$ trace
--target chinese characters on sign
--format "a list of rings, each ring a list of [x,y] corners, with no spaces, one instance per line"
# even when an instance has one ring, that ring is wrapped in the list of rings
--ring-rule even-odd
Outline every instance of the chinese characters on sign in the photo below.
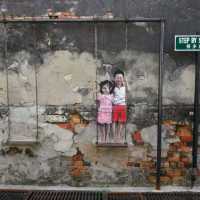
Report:
[[[175,51],[200,51],[200,35],[175,35]]]

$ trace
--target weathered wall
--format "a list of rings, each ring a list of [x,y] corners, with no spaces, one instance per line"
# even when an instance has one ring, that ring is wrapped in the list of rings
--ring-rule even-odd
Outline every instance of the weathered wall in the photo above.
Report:
[[[0,127],[1,131],[0,180],[1,184],[63,184],[77,186],[148,186],[155,183],[156,154],[158,69],[159,59],[159,24],[153,23],[131,23],[127,25],[127,36],[125,24],[121,23],[113,24],[97,24],[97,41],[95,45],[95,36],[94,25],[89,23],[79,24],[75,23],[67,24],[54,23],[50,24],[15,24],[9,23],[5,26],[1,25],[0,83]],[[56,11],[70,10],[79,15],[104,15],[107,9],[112,10],[115,17],[163,17],[167,19],[167,27],[165,43],[164,102],[164,116],[162,146],[162,184],[187,185],[190,181],[191,153],[191,128],[194,88],[194,63],[192,54],[173,53],[173,33],[195,33],[198,2],[176,1],[150,1],[146,2],[128,1],[84,1],[34,1],[34,3],[22,1],[11,1],[7,2],[8,14],[19,15],[45,15],[48,8],[52,8]],[[126,129],[128,148],[108,147],[97,148],[96,143],[96,97],[99,82],[110,77],[115,68],[121,68],[125,72],[128,85],[128,119]],[[38,144],[6,145],[6,140],[33,142],[37,140]],[[194,11],[182,20],[183,12],[176,12],[184,9]],[[106,67],[102,64],[111,64],[111,69]],[[140,137],[134,137],[135,131]]]

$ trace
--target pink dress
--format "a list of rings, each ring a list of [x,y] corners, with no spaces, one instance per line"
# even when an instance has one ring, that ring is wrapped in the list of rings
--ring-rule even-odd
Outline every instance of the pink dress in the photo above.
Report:
[[[110,95],[104,95],[100,94],[97,98],[97,101],[98,99],[100,105],[99,106],[98,111],[97,122],[101,124],[111,124],[112,122],[112,105],[113,95],[109,94]]]

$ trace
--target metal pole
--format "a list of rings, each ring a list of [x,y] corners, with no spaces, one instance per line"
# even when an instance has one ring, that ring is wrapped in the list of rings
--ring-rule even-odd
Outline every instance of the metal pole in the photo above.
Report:
[[[32,17],[31,19],[27,18],[29,19],[11,19],[7,17],[0,19],[0,23],[7,22],[16,23],[20,22],[21,23],[25,22],[26,23],[42,23],[46,22],[55,23],[66,23],[85,22],[89,22],[94,23],[92,22],[99,23],[109,23],[118,22],[122,22],[122,23],[126,21],[127,22],[156,22],[160,23],[160,22],[164,21],[164,19],[158,18],[136,18],[130,19],[132,18],[127,19],[123,18],[105,19],[101,18],[102,17],[97,18],[93,17],[89,18],[85,18],[69,19],[71,18],[63,19],[52,19],[41,17],[36,18]]]
[[[158,95],[158,128],[157,145],[157,162],[156,169],[157,167],[156,182],[156,189],[159,190],[160,190],[160,182],[161,164],[161,146],[162,128],[162,102],[163,84],[163,58],[164,40],[164,22],[161,22],[160,27],[160,50],[159,57],[159,78]]]
[[[195,52],[195,88],[194,105],[194,113],[193,124],[194,122],[193,131],[193,137],[192,154],[192,159],[193,157],[192,164],[192,168],[191,183],[191,187],[193,187],[196,178],[197,160],[198,142],[198,133],[199,109],[199,71],[199,53],[197,52]]]
[[[8,144],[11,137],[11,127],[10,112],[10,105],[9,90],[9,74],[7,62],[7,45],[8,39],[7,28],[7,24],[5,23],[3,23],[4,27],[5,35],[6,38],[4,42],[4,46],[3,57],[4,66],[6,69],[6,82],[7,94],[7,98],[8,114],[8,137],[7,142]]]
[[[125,51],[127,51],[128,47],[128,24],[129,23],[125,22]],[[124,143],[126,146],[127,142],[127,121],[125,124],[125,134]],[[129,106],[126,98],[126,113],[128,117],[128,108]],[[126,96],[128,91],[127,90],[127,84],[128,84],[126,81]]]
[[[35,80],[35,86],[36,90],[35,93],[36,97],[35,97],[36,99],[36,103],[35,101],[36,105],[36,142],[40,141],[39,140],[39,118],[38,103],[38,73],[37,68],[39,67],[35,64],[34,64]],[[32,25],[34,40],[34,48],[37,49],[37,44],[36,33],[36,29],[34,24]]]
[[[97,32],[97,24],[94,24],[94,55],[96,60],[98,56],[98,47]],[[98,128],[99,130],[97,119],[96,120],[96,128],[97,132],[96,139],[96,144],[98,144],[99,136],[99,132]],[[96,101],[97,99],[97,83],[98,85],[97,80],[97,68],[96,70],[96,93],[95,91],[96,95]],[[96,104],[96,116],[98,111],[97,103]]]

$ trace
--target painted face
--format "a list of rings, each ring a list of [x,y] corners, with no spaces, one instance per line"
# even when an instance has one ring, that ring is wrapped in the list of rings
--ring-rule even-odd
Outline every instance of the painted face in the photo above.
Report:
[[[116,74],[115,78],[115,82],[116,86],[122,86],[124,82],[124,78],[122,74]]]
[[[110,93],[109,86],[110,85],[106,84],[104,86],[103,84],[102,90],[103,94],[107,94],[106,95]]]

